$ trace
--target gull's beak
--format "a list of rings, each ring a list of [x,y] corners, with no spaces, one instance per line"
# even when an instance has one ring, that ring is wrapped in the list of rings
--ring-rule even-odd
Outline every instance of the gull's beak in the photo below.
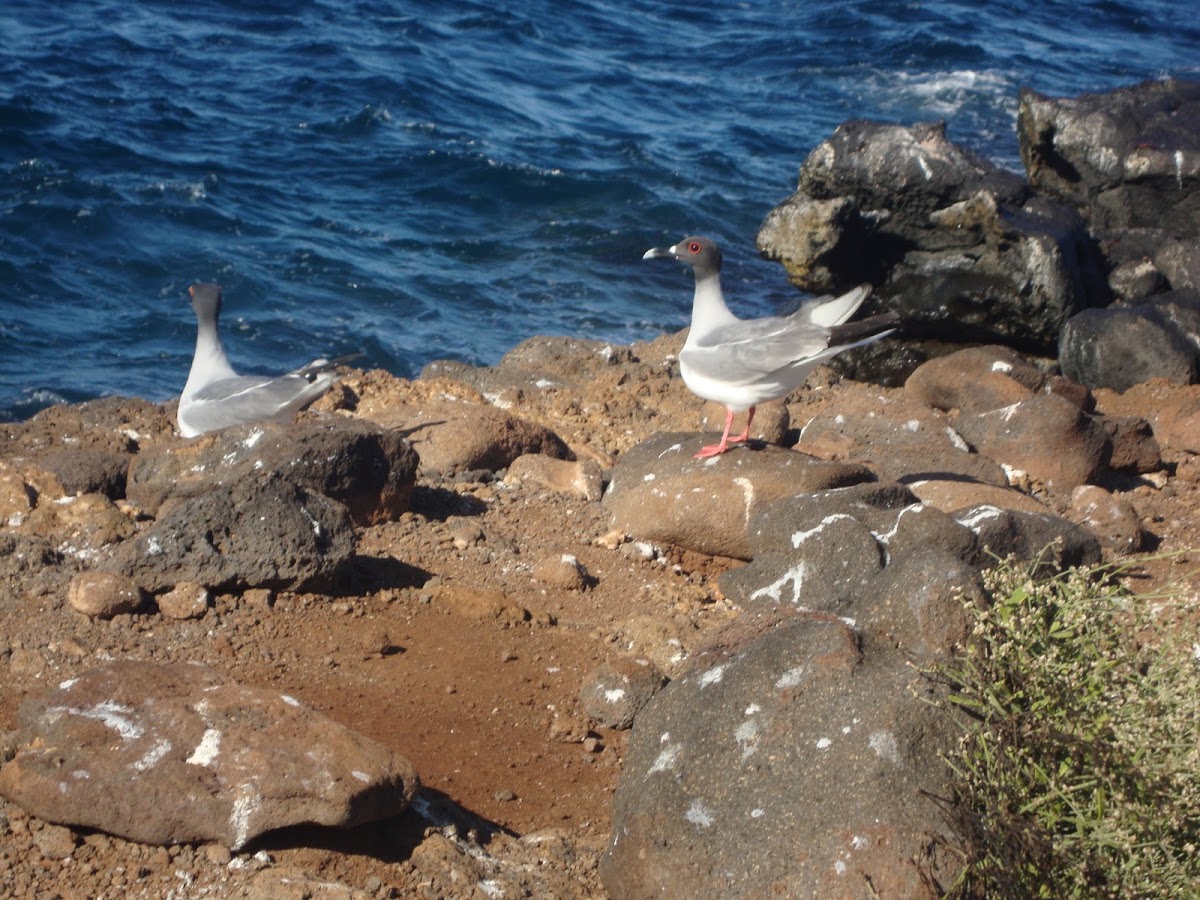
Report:
[[[661,248],[653,248],[646,251],[642,258],[643,260],[656,259],[676,259],[675,246]]]

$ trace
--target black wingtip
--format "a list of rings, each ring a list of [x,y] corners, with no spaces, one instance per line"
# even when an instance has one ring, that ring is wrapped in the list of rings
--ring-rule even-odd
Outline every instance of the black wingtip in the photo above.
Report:
[[[850,344],[899,327],[902,323],[901,317],[896,312],[887,312],[860,320],[837,325],[830,328],[830,345]]]

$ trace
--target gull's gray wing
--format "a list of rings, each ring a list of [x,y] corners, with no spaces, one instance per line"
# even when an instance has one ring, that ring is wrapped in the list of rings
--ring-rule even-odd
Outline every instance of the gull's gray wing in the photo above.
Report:
[[[274,378],[263,376],[241,376],[219,380],[203,387],[188,399],[180,415],[190,430],[202,433],[244,422],[275,418],[298,410],[324,392],[333,381],[332,375],[323,375],[312,372],[302,374],[298,372]]]
[[[799,361],[821,358],[829,349],[830,329],[793,317],[771,317],[733,322],[714,330],[690,346],[685,345],[680,358],[685,356],[689,366],[708,377],[732,384],[754,382],[763,376]]]

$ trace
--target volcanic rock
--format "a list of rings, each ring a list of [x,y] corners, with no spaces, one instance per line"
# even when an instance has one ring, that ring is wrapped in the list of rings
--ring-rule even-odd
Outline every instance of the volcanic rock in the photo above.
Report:
[[[95,829],[148,844],[218,841],[236,851],[267,831],[301,823],[348,827],[401,813],[411,800],[419,784],[413,767],[395,752],[336,723],[286,695],[240,685],[208,667],[195,664],[162,665],[125,660],[90,670],[21,705],[17,755],[0,769],[0,794],[45,821]]]
[[[701,460],[693,458],[706,436],[694,434],[666,433],[653,436],[624,454],[613,469],[604,502],[612,514],[613,527],[641,539],[717,555],[746,559],[750,556],[746,525],[759,507],[777,497],[873,480],[874,476],[865,467],[850,463],[829,462],[768,445],[760,449],[743,446],[719,456]]]
[[[211,492],[175,503],[147,529],[116,547],[111,556],[98,564],[98,568],[127,574],[144,589],[156,594],[187,580],[213,589],[227,587],[302,588],[331,583],[354,553],[354,533],[346,507],[273,473],[216,487]]]

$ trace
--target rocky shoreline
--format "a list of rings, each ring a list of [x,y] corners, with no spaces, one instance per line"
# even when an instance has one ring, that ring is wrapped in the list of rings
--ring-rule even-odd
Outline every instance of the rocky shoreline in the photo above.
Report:
[[[566,338],[532,337],[489,368],[434,362],[414,381],[354,369],[295,423],[242,426],[186,442],[174,434],[172,407],[119,398],[51,408],[0,431],[0,662],[7,676],[0,697],[0,892],[15,897],[760,896],[770,894],[932,896],[953,881],[960,839],[935,799],[952,795],[951,772],[936,762],[957,736],[928,700],[938,689],[920,673],[960,649],[969,629],[962,604],[997,555],[1039,560],[1048,571],[1115,558],[1136,561],[1137,589],[1175,587],[1181,600],[1196,600],[1195,530],[1200,511],[1200,294],[1197,283],[1200,85],[1169,80],[1073,101],[1023,93],[1018,127],[1029,183],[952,145],[941,127],[847,123],[807,158],[797,193],[768,216],[757,242],[804,290],[836,290],[870,277],[875,308],[899,312],[906,330],[759,411],[755,444],[704,462],[691,456],[724,415],[689,394],[677,375],[682,333],[624,347]]]

